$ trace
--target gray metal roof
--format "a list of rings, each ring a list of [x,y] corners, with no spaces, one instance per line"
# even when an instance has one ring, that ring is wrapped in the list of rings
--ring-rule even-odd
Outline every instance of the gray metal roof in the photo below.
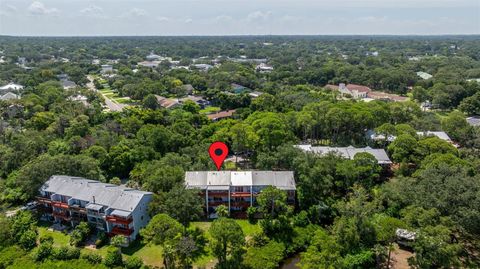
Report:
[[[89,209],[97,211],[103,208],[105,206],[92,203],[89,203],[86,207],[86,209]]]
[[[472,126],[480,126],[480,117],[469,117],[467,118],[466,119],[467,123],[471,125]]]
[[[330,147],[322,146],[300,145],[296,145],[296,147],[306,151],[312,152],[320,155],[324,155],[330,153],[336,153],[342,157],[349,159],[353,159],[356,154],[359,153],[364,152],[372,154],[377,160],[379,164],[390,164],[392,163],[384,149],[373,149],[369,147],[361,148],[355,148],[351,146],[347,147]]]
[[[120,210],[115,210],[111,212],[111,215],[122,217],[126,217],[125,218],[130,216],[131,214],[131,212]]]
[[[195,188],[213,190],[228,190],[230,186],[275,186],[278,188],[286,190],[296,190],[294,177],[292,171],[190,171],[185,173],[185,184],[187,188]]]
[[[87,179],[78,177],[64,176],[60,176],[56,175],[51,177],[40,189],[42,191],[50,192],[80,200],[121,210],[132,211],[138,204],[144,195],[153,195],[149,192],[140,191],[129,188]]]

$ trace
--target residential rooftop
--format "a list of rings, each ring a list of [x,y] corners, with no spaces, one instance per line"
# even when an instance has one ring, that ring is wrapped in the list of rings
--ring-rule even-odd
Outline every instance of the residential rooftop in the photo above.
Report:
[[[195,188],[213,190],[227,190],[232,186],[274,186],[283,190],[295,190],[296,188],[293,171],[190,171],[185,173],[185,184],[187,188]]]
[[[336,153],[345,158],[350,159],[354,159],[354,156],[358,153],[362,153],[364,152],[372,154],[377,160],[379,164],[390,164],[392,163],[384,149],[374,149],[370,147],[360,148],[356,148],[352,146],[346,147],[331,147],[323,146],[301,145],[296,145],[296,147],[305,151],[310,152],[321,155],[325,155],[331,153]]]
[[[87,201],[93,205],[100,205],[119,210],[128,211],[133,211],[145,195],[153,195],[149,192],[141,191],[130,188],[83,178],[61,175],[53,175],[40,189],[41,192],[46,192],[58,194],[64,196],[70,197],[77,200]]]

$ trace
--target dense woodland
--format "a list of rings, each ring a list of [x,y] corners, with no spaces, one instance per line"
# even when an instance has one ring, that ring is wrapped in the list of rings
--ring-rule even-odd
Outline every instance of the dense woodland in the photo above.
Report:
[[[284,259],[297,255],[300,259],[299,268],[387,268],[394,245],[396,228],[402,228],[418,233],[412,248],[415,254],[408,262],[414,268],[478,268],[480,264],[480,128],[469,125],[465,117],[480,115],[480,83],[467,80],[480,78],[480,38],[475,36],[411,37],[316,37],[312,36],[218,37],[130,37],[65,38],[0,37],[0,50],[5,62],[0,64],[0,85],[14,82],[25,86],[20,100],[0,101],[0,207],[6,212],[31,201],[40,187],[51,175],[64,174],[130,186],[156,193],[149,209],[153,220],[141,233],[143,242],[162,246],[164,268],[189,268],[207,254],[216,258],[216,268],[278,268]],[[206,232],[190,224],[203,219],[202,202],[195,191],[183,189],[184,172],[192,170],[216,170],[206,151],[212,141],[225,141],[234,155],[246,160],[241,163],[226,163],[223,169],[293,170],[297,186],[296,207],[287,206],[285,194],[272,187],[261,193],[258,210],[264,218],[248,220],[262,228],[247,239],[240,227],[222,208],[217,209],[219,217]],[[134,268],[149,267],[137,258],[122,259],[118,242],[113,237],[106,255],[80,253],[79,247],[90,232],[88,227],[76,227],[71,235],[71,246],[58,247],[52,244],[52,238],[38,235],[38,215],[21,210],[13,217],[0,216],[0,268]],[[92,64],[93,59],[112,63],[117,75],[104,79],[119,96],[132,98],[132,105],[120,112],[105,112],[102,95],[86,88],[87,75],[99,74],[101,66]],[[152,94],[179,98],[186,95],[181,85],[192,84],[196,93],[222,109],[237,109],[232,119],[210,121],[197,104],[189,102],[170,110],[159,107]],[[357,154],[352,161],[333,154],[322,156],[304,152],[292,145],[300,143],[322,145],[385,148],[395,165],[385,170],[369,153]],[[324,85],[350,83],[365,85],[373,89],[411,97],[408,102],[360,101],[341,99]],[[151,52],[170,57],[185,65],[219,58],[219,65],[207,71],[172,69],[167,61],[156,68],[136,67]],[[266,58],[274,70],[269,73],[256,72],[254,63],[231,61],[243,55],[249,59]],[[228,92],[233,82],[265,94],[257,98]],[[415,131],[446,131],[458,147],[436,137],[419,137]],[[367,130],[398,137],[395,141],[370,141],[366,135]],[[66,73],[79,87],[64,90],[57,77]],[[88,97],[88,106],[68,98],[79,94]],[[434,76],[426,81],[417,76],[419,70]],[[28,70],[17,64],[18,57],[25,57]],[[428,100],[433,107],[427,111],[419,105]]]

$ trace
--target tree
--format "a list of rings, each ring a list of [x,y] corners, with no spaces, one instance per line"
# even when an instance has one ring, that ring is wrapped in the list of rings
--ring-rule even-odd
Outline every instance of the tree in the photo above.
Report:
[[[178,185],[167,193],[158,197],[158,201],[155,201],[154,204],[150,205],[150,214],[154,215],[160,213],[167,214],[182,224],[185,229],[189,226],[191,221],[198,220],[203,214],[203,210],[202,206],[203,202],[202,198],[198,194],[198,190],[190,189],[186,189],[184,186]]]
[[[152,94],[148,94],[148,95],[144,97],[143,101],[143,105],[145,108],[152,109],[158,109],[160,107],[156,97]]]
[[[165,214],[159,214],[154,216],[146,227],[140,231],[140,233],[146,242],[162,246],[164,253],[164,265],[166,269],[175,268],[175,255],[174,249],[176,244],[175,240],[182,232],[184,228],[179,222]]]
[[[113,247],[109,247],[107,250],[107,252],[104,259],[104,263],[107,267],[112,268],[123,265],[122,255],[118,250],[117,248]]]
[[[228,207],[224,205],[221,205],[217,206],[215,210],[218,217],[228,217],[229,215]]]
[[[279,263],[283,260],[284,256],[285,248],[284,244],[279,242],[271,241],[264,246],[258,247],[250,247],[247,251],[243,263],[249,268],[257,268],[272,269],[279,268]]]
[[[212,238],[211,245],[213,253],[218,259],[218,264],[219,268],[235,268],[239,267],[241,260],[241,256],[244,252],[243,248],[245,243],[245,239],[244,234],[239,224],[234,219],[220,218],[214,221],[209,229],[209,232]]]
[[[262,212],[272,219],[276,217],[280,214],[285,212],[287,208],[287,196],[285,192],[273,186],[268,186],[267,188],[263,189],[256,199]]]
[[[395,162],[415,162],[416,160],[414,153],[417,146],[417,140],[412,136],[407,134],[403,134],[398,136],[388,147],[388,151],[391,152],[392,158]]]
[[[377,237],[377,241],[383,244],[386,244],[388,251],[386,267],[387,269],[390,268],[391,251],[393,250],[393,244],[396,239],[396,230],[400,228],[405,228],[406,225],[401,220],[382,214],[378,214],[373,217],[373,223]]]
[[[480,115],[480,92],[478,92],[472,96],[465,98],[461,103],[459,107],[459,109],[469,115]]]
[[[128,257],[125,262],[124,265],[126,269],[138,269],[142,268],[143,264],[143,263],[142,259],[136,256],[130,256],[132,257]]]
[[[436,226],[428,226],[420,230],[417,238],[414,244],[415,256],[409,260],[409,264],[422,268],[450,268],[459,266],[460,262],[458,258],[458,254],[461,249],[460,245],[451,242],[451,231],[445,226],[438,225]]]
[[[343,260],[340,253],[341,248],[336,241],[333,236],[329,235],[326,231],[322,229],[318,229],[315,233],[310,246],[308,247],[307,251],[301,254],[300,268],[305,269],[320,269],[318,268],[332,269],[341,268],[342,266]]]

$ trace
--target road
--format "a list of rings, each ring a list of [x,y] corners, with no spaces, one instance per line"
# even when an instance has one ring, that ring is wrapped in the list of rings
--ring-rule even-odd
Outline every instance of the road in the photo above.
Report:
[[[93,82],[94,78],[90,75],[88,75],[87,78],[90,81],[86,84],[89,89],[100,93],[104,97],[105,103],[108,108],[110,111],[119,112],[123,110],[127,105],[123,104],[121,104],[113,100],[106,96],[96,88],[94,83]]]

